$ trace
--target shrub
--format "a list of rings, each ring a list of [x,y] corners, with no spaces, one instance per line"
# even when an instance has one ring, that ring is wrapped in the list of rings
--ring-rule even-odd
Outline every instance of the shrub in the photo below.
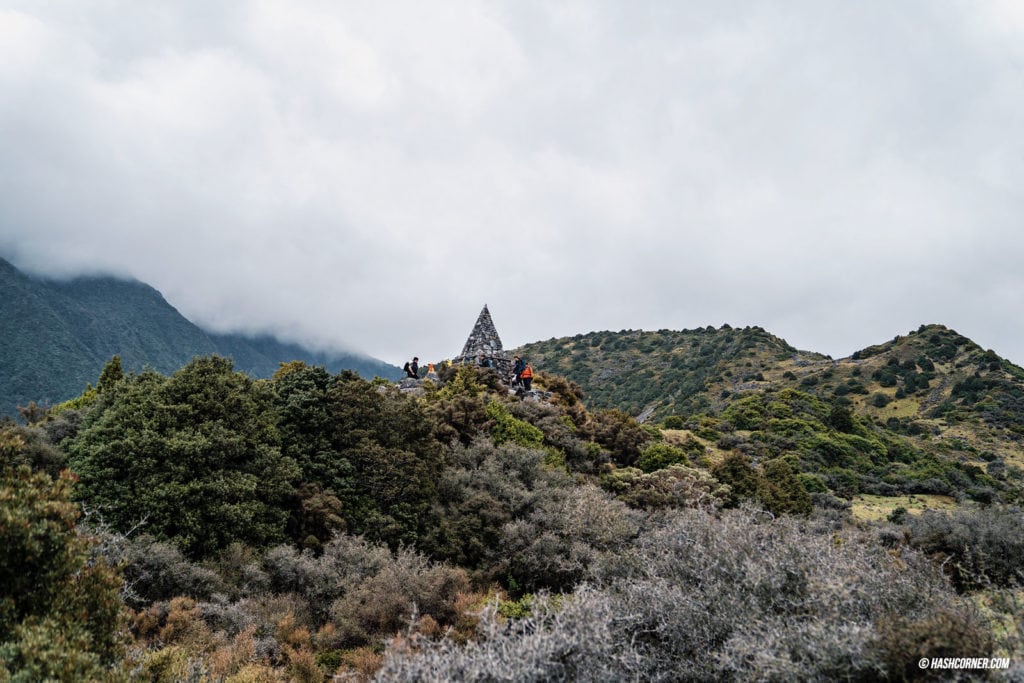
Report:
[[[878,621],[875,638],[870,647],[877,652],[883,669],[892,680],[914,680],[923,676],[918,663],[921,659],[965,657],[964,653],[991,653],[993,649],[993,633],[977,612],[954,607],[940,608],[933,612],[916,618],[910,618],[895,614],[884,617]],[[939,679],[945,678],[946,673],[933,672],[928,678]]]
[[[5,468],[0,496],[0,622],[0,678],[18,680],[96,680],[114,675],[123,651],[124,609],[119,597],[121,579],[102,557],[93,557],[91,541],[79,535],[75,525],[79,512],[70,501],[71,477],[65,474],[55,481],[43,473],[33,474],[24,466],[18,469]]]
[[[992,585],[1003,587],[1024,585],[1024,512],[1017,506],[990,506],[982,509],[961,509],[948,513],[928,511],[919,516],[909,518],[908,537],[910,545],[940,560],[956,585],[962,589],[980,588]]]
[[[589,575],[590,568],[601,554],[618,552],[639,531],[640,515],[597,487],[585,485],[575,490],[545,499],[527,518],[508,523],[504,528],[495,570],[502,576],[510,576],[521,589],[530,592],[542,589],[563,590],[570,589]]]
[[[666,468],[647,474],[636,468],[616,469],[602,477],[602,486],[631,507],[647,510],[652,510],[676,507],[717,508],[730,498],[730,490],[704,470],[681,465],[673,465]]]
[[[339,644],[352,645],[364,645],[375,641],[382,635],[393,634],[401,630],[416,616],[430,617],[440,624],[451,624],[457,619],[456,598],[469,590],[469,580],[464,570],[446,565],[431,562],[424,556],[410,549],[400,549],[378,571],[355,584],[330,606],[331,621],[337,629]]]
[[[527,448],[540,448],[543,443],[544,435],[541,430],[525,421],[513,417],[506,406],[495,399],[487,404],[485,414],[491,423],[490,432],[496,445],[512,442]]]
[[[637,423],[635,419],[618,410],[612,409],[597,412],[581,429],[581,436],[594,441],[611,452],[613,460],[620,465],[632,465],[639,456],[643,447],[654,438],[650,430]]]
[[[523,681],[622,680],[641,680],[643,669],[634,654],[636,649],[622,640],[614,626],[618,605],[602,593],[589,589],[581,589],[570,602],[540,598],[532,603],[530,614],[517,619],[500,619],[495,605],[489,606],[482,615],[480,638],[462,646],[447,638],[436,642],[419,637],[409,642],[393,641],[375,680],[388,681],[432,680],[445,681],[519,680]]]
[[[370,543],[361,538],[344,535],[339,535],[324,546],[322,555],[316,557],[310,550],[300,551],[291,546],[279,546],[269,550],[263,562],[273,590],[281,592],[290,592],[298,594],[309,604],[315,625],[322,625],[327,619],[331,604],[364,579],[377,573],[391,561],[391,554],[386,547]]]
[[[758,473],[751,463],[749,458],[739,453],[730,453],[719,463],[712,468],[712,473],[716,479],[729,487],[730,493],[726,505],[737,506],[742,500],[756,497],[759,483]]]
[[[887,394],[881,392],[877,392],[871,396],[870,404],[877,408],[883,408],[894,400]]]
[[[768,510],[776,514],[786,513],[805,514],[811,511],[812,507],[810,496],[786,459],[778,457],[763,464],[763,478],[758,487],[758,498]]]
[[[207,557],[235,541],[260,546],[284,539],[288,497],[293,493],[292,482],[299,472],[294,461],[280,454],[269,388],[234,370],[230,360],[215,357],[197,358],[168,378],[149,371],[118,382],[100,410],[92,411],[82,430],[70,445],[70,465],[81,478],[75,494],[90,507],[101,508],[112,528],[124,532],[146,519],[146,530],[158,538],[175,543],[191,558]]]
[[[498,447],[482,436],[469,446],[455,445],[446,456],[446,466],[437,485],[440,502],[433,508],[431,530],[418,545],[436,559],[444,559],[471,569],[486,569],[489,558],[500,554],[502,530],[506,524],[529,514],[546,499],[564,495],[558,490],[571,485],[566,472],[544,466],[545,452],[520,447],[511,443]]]
[[[31,470],[44,472],[55,479],[65,465],[65,456],[59,449],[52,445],[48,433],[41,428],[21,426],[0,421],[0,468],[16,468],[23,465],[28,466]]]
[[[462,647],[449,639],[392,642],[378,676],[380,680],[804,680],[874,680],[898,676],[926,653],[944,652],[921,641],[927,627],[953,626],[956,632],[933,639],[989,652],[978,628],[978,612],[970,602],[956,599],[927,560],[910,551],[897,558],[867,538],[837,534],[830,525],[820,531],[798,518],[768,519],[747,509],[713,515],[694,510],[671,513],[658,528],[639,536],[631,548],[602,556],[593,573],[596,584],[584,586],[559,601],[540,597],[531,604],[530,613],[511,620],[497,619],[493,605],[482,615],[480,636]],[[894,613],[907,621],[909,635],[892,630]]]
[[[121,552],[129,604],[138,609],[155,601],[168,600],[177,596],[187,596],[200,600],[207,599],[216,591],[224,589],[217,574],[209,569],[195,564],[184,557],[180,550],[172,544],[158,541],[153,536],[143,535],[138,538],[125,541]]]
[[[648,473],[676,464],[688,465],[689,461],[685,452],[679,448],[662,442],[655,442],[645,446],[635,464],[638,469]]]
[[[353,646],[362,645],[401,629],[414,611],[444,624],[451,624],[457,616],[454,608],[457,594],[468,591],[468,579],[464,570],[433,562],[411,548],[401,548],[394,552],[360,538],[339,535],[324,546],[323,554],[318,557],[308,550],[300,552],[289,546],[279,546],[266,553],[265,566],[274,590],[297,594],[308,607],[313,628],[330,623],[332,634],[325,647]]]
[[[662,424],[665,429],[679,430],[684,428],[685,421],[680,415],[670,415],[665,418]]]

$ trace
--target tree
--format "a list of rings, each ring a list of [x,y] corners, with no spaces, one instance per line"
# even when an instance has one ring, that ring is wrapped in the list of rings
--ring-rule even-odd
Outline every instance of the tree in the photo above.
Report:
[[[395,546],[415,542],[423,535],[441,466],[440,444],[433,438],[433,426],[417,401],[396,391],[384,390],[348,371],[332,377],[324,369],[289,363],[273,379],[283,451],[299,465],[302,481],[314,485],[325,496],[334,496],[341,507],[327,506],[328,514],[342,517],[347,531]],[[299,526],[323,542],[329,539],[319,536],[338,524],[320,525],[320,532],[307,521]],[[302,542],[308,545],[308,538],[298,538]]]
[[[122,367],[121,359],[119,355],[115,355],[104,367],[98,380],[97,389],[98,393],[104,393],[108,391],[124,378]]]
[[[81,478],[76,495],[90,506],[99,508],[110,525],[123,531],[144,520],[146,530],[161,539],[172,541],[193,558],[206,557],[236,541],[258,546],[282,541],[294,482],[299,473],[294,461],[280,454],[271,394],[266,386],[232,369],[232,361],[214,356],[196,359],[168,378],[151,371],[125,379],[109,401],[91,415],[70,447],[70,465]]]
[[[121,579],[112,567],[90,554],[91,542],[77,532],[78,507],[69,500],[73,479],[66,471],[56,481],[42,473],[33,474],[27,467],[5,469],[0,497],[0,622],[0,674],[0,678],[18,680],[95,680],[113,677],[123,652],[124,607],[119,597]]]

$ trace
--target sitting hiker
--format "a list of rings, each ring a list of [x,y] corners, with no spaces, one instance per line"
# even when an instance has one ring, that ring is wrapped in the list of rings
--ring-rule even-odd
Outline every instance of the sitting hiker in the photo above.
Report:
[[[478,366],[484,368],[491,368],[492,366],[491,362],[483,353],[479,353]]]
[[[413,378],[418,379],[418,357],[414,357],[411,363],[410,362],[406,362],[403,368],[403,370],[406,374],[408,378]]]

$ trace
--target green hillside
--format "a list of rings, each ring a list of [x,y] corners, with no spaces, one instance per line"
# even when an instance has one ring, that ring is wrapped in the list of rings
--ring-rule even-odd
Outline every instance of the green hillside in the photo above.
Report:
[[[808,488],[848,498],[857,496],[950,495],[984,501],[994,499],[1018,500],[1024,483],[1024,370],[941,325],[930,325],[839,360],[798,350],[759,328],[645,332],[633,331],[595,333],[526,345],[519,350],[537,369],[564,375],[579,384],[592,408],[616,408],[647,422],[685,429],[681,433],[707,448],[712,461],[737,452],[757,462],[786,456],[807,478]]]
[[[43,280],[26,275],[0,258],[0,415],[13,415],[16,406],[32,402],[54,404],[78,395],[87,383],[94,382],[105,363],[118,354],[126,370],[141,371],[145,366],[161,372],[172,372],[196,356],[216,353],[234,359],[238,368],[256,377],[268,377],[284,362],[298,359],[336,371],[352,369],[367,377],[380,376],[392,378],[401,374],[394,366],[357,354],[321,353],[266,337],[209,334],[182,316],[157,290],[143,283],[106,277],[86,277],[63,282]]]
[[[672,414],[689,415],[720,404],[719,397],[708,392],[708,387],[723,381],[739,387],[758,380],[759,373],[800,353],[786,342],[758,327],[734,328],[724,326],[718,329],[712,327],[679,331],[661,330],[654,332],[631,330],[616,332],[598,332],[528,344],[517,350],[537,368],[564,376],[578,383],[586,392],[588,404],[594,408],[617,408],[632,415],[657,420]],[[825,358],[815,354],[805,354],[809,360],[817,361]]]

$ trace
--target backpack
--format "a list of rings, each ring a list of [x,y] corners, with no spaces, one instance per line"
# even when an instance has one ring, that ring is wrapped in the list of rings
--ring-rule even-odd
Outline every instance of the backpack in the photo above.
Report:
[[[533,374],[532,365],[531,367],[528,363],[520,375],[523,378],[532,378]]]

